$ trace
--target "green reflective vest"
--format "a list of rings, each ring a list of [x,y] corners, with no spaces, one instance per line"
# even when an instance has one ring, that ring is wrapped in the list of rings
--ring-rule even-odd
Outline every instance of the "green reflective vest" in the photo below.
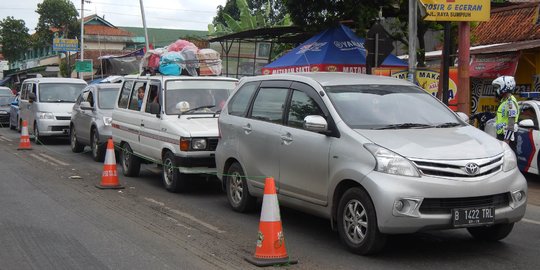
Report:
[[[517,100],[512,94],[510,97],[502,100],[497,110],[496,117],[496,134],[503,134],[508,124],[509,117],[515,117],[516,123],[519,116],[519,108]]]

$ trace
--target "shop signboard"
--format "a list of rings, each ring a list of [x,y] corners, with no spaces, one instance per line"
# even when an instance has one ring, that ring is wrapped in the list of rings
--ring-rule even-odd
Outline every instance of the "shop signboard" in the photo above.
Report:
[[[425,16],[424,20],[429,21],[488,21],[490,18],[490,0],[473,0],[475,1],[467,0],[420,0],[422,6],[422,10],[425,10]]]
[[[79,44],[78,39],[72,39],[58,38],[54,38],[53,41],[53,51],[62,51],[66,52],[71,51],[77,52],[79,49]]]

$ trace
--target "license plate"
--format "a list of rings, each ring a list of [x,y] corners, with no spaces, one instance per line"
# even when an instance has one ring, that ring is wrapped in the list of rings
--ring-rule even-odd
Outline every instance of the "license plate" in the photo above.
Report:
[[[458,227],[475,226],[480,225],[493,224],[495,217],[495,211],[493,207],[484,207],[480,208],[452,209],[453,226]]]
[[[69,132],[69,129],[63,129],[63,133],[66,134],[70,133]]]

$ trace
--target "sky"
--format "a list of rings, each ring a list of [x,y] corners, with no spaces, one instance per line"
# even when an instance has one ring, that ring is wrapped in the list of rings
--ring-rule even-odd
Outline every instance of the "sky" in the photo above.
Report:
[[[148,28],[160,28],[194,30],[208,30],[207,25],[211,23],[217,12],[217,6],[221,5],[224,6],[227,0],[142,0],[145,12],[146,24]],[[84,16],[95,14],[103,17],[112,24],[116,26],[120,26],[143,27],[140,5],[140,0],[86,0],[84,4]],[[29,32],[33,33],[37,24],[39,16],[35,11],[37,8],[37,4],[42,2],[42,0],[0,0],[0,20],[10,16],[15,18],[24,20]],[[80,15],[81,1],[77,0],[71,0]]]

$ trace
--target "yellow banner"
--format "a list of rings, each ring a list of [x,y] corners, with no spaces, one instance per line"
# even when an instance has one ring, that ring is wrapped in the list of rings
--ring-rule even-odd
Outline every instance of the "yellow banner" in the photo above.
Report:
[[[490,0],[420,0],[424,7],[426,12],[426,16],[423,20],[432,21],[488,21],[490,18]]]

